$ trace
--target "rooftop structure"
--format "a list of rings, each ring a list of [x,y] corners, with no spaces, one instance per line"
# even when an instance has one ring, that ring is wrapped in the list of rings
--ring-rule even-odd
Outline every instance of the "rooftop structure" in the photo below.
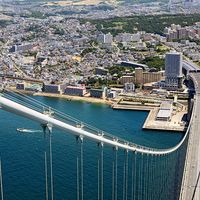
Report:
[[[165,121],[170,121],[172,114],[173,109],[172,104],[171,102],[162,102],[162,103],[157,114],[156,119],[156,120]]]

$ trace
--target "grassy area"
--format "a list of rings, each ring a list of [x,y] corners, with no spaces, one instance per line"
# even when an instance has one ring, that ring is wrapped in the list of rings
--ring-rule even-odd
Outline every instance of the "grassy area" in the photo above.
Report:
[[[165,65],[165,62],[163,58],[155,57],[148,57],[141,61],[142,64],[146,64],[146,65],[150,67],[148,68],[155,68],[159,70],[162,69],[164,69]]]
[[[172,24],[179,24],[183,26],[189,25],[193,25],[196,22],[200,21],[200,14],[191,14],[189,15],[180,14],[176,15],[162,15],[156,16],[152,15],[146,16],[140,16],[124,17],[120,17],[109,19],[101,19],[97,20],[85,19],[81,19],[81,22],[84,23],[88,21],[89,21],[97,26],[97,29],[105,33],[111,32],[114,36],[115,35],[122,32],[134,33],[138,31],[145,31],[151,33],[157,33],[162,35],[163,31],[166,26],[170,26]],[[120,25],[121,29],[119,29],[117,25]]]

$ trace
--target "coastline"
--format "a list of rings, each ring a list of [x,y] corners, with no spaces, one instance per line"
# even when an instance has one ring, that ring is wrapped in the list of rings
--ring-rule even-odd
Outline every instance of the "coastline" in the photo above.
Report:
[[[54,98],[60,98],[65,99],[69,101],[79,101],[91,103],[96,104],[102,104],[110,106],[112,109],[119,110],[130,110],[145,111],[149,112],[149,113],[143,125],[143,129],[158,130],[178,131],[183,132],[185,131],[186,126],[181,125],[181,120],[185,112],[181,112],[177,117],[177,115],[173,116],[171,121],[159,121],[155,120],[157,112],[158,112],[158,106],[148,106],[132,104],[120,104],[116,99],[115,101],[104,99],[90,97],[72,96],[64,94],[48,93],[41,92],[37,92],[22,90],[18,90],[13,88],[9,88],[14,92],[19,92],[25,94],[36,96],[40,96]]]
[[[110,100],[99,99],[97,98],[89,97],[73,96],[62,94],[45,93],[41,92],[36,92],[38,93],[33,93],[33,96],[41,96],[55,98],[61,98],[72,101],[82,101],[90,103],[103,104],[109,105],[111,106],[114,102]]]

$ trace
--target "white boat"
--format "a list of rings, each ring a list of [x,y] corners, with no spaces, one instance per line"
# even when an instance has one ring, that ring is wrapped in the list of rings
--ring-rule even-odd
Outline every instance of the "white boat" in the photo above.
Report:
[[[30,133],[39,132],[43,132],[40,130],[29,129],[21,128],[17,128],[16,131],[26,133]]]

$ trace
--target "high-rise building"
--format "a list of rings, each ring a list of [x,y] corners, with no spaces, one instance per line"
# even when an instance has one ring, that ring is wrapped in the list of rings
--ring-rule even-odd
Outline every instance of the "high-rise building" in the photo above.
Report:
[[[165,77],[166,87],[173,88],[181,88],[182,86],[182,54],[177,52],[169,52],[171,53],[167,53],[165,59]]]

